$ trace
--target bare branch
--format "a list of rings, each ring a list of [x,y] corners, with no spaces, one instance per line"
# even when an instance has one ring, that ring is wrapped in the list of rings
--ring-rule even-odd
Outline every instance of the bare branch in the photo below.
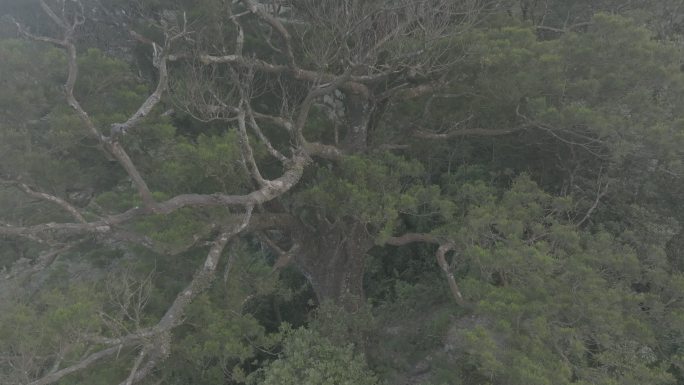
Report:
[[[269,63],[255,58],[246,58],[240,55],[235,54],[219,56],[204,54],[199,56],[200,62],[204,64],[234,64],[243,67],[252,67],[260,71],[273,74],[286,73],[298,80],[313,82],[321,81],[326,82],[334,81],[337,77],[337,75],[319,71],[308,70],[297,67],[293,67]],[[381,80],[386,74],[374,76],[350,76],[348,80],[340,85],[340,88],[353,93],[361,95],[367,98],[372,94],[365,83],[371,83]],[[171,55],[169,60],[180,60],[182,55]]]
[[[435,244],[439,245],[435,255],[438,264],[442,270],[448,282],[451,294],[455,301],[461,306],[467,305],[461,293],[453,273],[452,268],[446,260],[446,253],[454,250],[456,246],[454,242],[441,239],[431,234],[419,233],[409,233],[396,237],[391,237],[385,240],[385,245],[402,246],[412,243],[421,242]]]
[[[446,253],[453,250],[455,246],[453,243],[447,243],[439,246],[436,252],[436,256],[438,263],[440,267],[443,271],[447,279],[450,289],[452,295],[456,302],[461,306],[465,306],[466,304],[464,299],[456,282],[452,269],[446,260]]]
[[[377,96],[377,100],[381,100],[390,98],[403,99],[403,100],[416,98],[434,92],[439,89],[447,86],[449,84],[444,78],[436,81],[428,82],[414,86],[409,83],[405,83],[395,87],[391,88]]]
[[[46,4],[44,0],[40,0],[40,5],[41,7],[44,11],[53,21],[54,22],[64,30],[64,32],[71,32],[72,26],[68,25],[65,20],[64,20],[56,15],[54,11]]]
[[[145,358],[147,354],[147,350],[146,348],[142,348],[139,353],[135,360],[132,368],[128,377],[121,385],[132,385],[133,383],[141,363]]]
[[[144,247],[152,251],[157,254],[167,256],[175,256],[190,250],[196,246],[215,229],[216,225],[213,224],[197,234],[193,234],[193,241],[180,246],[173,246],[153,239],[147,236],[121,229],[113,229],[111,233],[107,234],[108,240],[122,241],[131,244],[136,244]]]
[[[440,239],[434,235],[422,233],[407,233],[400,236],[395,237],[391,237],[385,240],[385,244],[390,245],[397,246],[401,246],[406,245],[412,243],[421,242],[437,244],[440,244]]]
[[[59,46],[64,46],[66,41],[44,36],[35,35],[26,30],[22,25],[11,17],[9,19],[14,23],[17,28],[18,32],[25,37],[37,41],[44,42]]]
[[[279,271],[290,264],[294,259],[295,253],[300,249],[300,245],[296,243],[291,246],[290,250],[286,251],[282,249],[272,240],[264,233],[258,233],[259,239],[268,245],[278,256],[278,257],[273,266],[272,272],[276,272]]]
[[[57,258],[61,254],[73,248],[82,242],[74,242],[64,245],[60,245],[60,247],[54,246],[52,249],[41,252],[35,260],[31,262],[21,259],[14,264],[7,275],[0,277],[3,280],[11,280],[18,277],[27,277],[44,270],[50,266]],[[22,262],[29,262],[27,263],[20,263]]]
[[[0,178],[0,184],[14,185],[23,191],[28,195],[42,200],[56,204],[62,208],[74,217],[77,221],[82,223],[86,223],[85,219],[76,207],[75,207],[59,197],[42,192],[37,191],[33,189],[27,185],[21,182],[17,181],[13,181],[7,180]]]
[[[318,86],[310,90],[304,100],[300,105],[300,109],[297,117],[295,121],[294,130],[296,138],[303,143],[305,143],[302,132],[308,118],[311,107],[316,99],[334,91],[347,81],[351,73],[352,69],[348,68],[344,74],[338,77],[331,82]]]
[[[545,132],[562,142],[572,146],[577,146],[582,149],[599,158],[605,158],[605,156],[598,152],[604,144],[602,140],[586,136],[572,131],[553,128],[534,120],[520,112],[520,105],[516,109],[516,115],[532,126]],[[561,131],[580,138],[584,140],[584,142],[578,142],[574,140],[565,138],[557,133]]]
[[[150,374],[157,366],[163,360],[170,354],[170,340],[171,338],[169,333],[162,333],[157,338],[156,345],[148,348],[149,352],[146,355],[148,358],[143,367],[138,367],[136,371],[131,371],[131,377],[125,381],[129,381],[132,385],[142,380]]]
[[[149,188],[144,179],[137,169],[133,162],[118,141],[110,141],[108,140],[104,142],[106,146],[126,171],[138,191],[139,195],[140,195],[144,205],[149,209],[153,211],[156,209],[156,203]]]
[[[250,125],[257,135],[262,142],[263,142],[270,154],[284,164],[289,160],[282,154],[277,150],[276,150],[268,139],[263,132],[256,121],[254,114],[249,104],[245,104],[247,111],[247,115],[249,118]]]
[[[105,136],[97,127],[89,115],[74,96],[74,87],[78,77],[77,51],[73,41],[73,36],[78,25],[82,24],[82,16],[76,16],[73,23],[69,23],[58,15],[42,0],[39,2],[45,13],[63,30],[65,40],[61,41],[55,39],[38,37],[26,33],[18,23],[17,25],[28,37],[49,42],[65,48],[68,60],[68,75],[64,88],[67,101],[91,133],[100,143],[101,149],[108,155],[112,155],[123,167],[134,183],[145,205],[150,209],[154,209],[155,203],[149,188],[143,178],[126,152],[116,140],[117,136],[125,133],[139,123],[160,102],[163,92],[167,89],[168,77],[167,63],[171,42],[184,34],[184,30],[174,37],[168,37],[164,47],[158,47],[155,42],[145,38],[131,30],[131,35],[138,40],[149,43],[152,47],[154,52],[153,63],[158,70],[158,82],[155,90],[125,122],[112,124],[110,131],[110,137]]]
[[[320,157],[320,158],[338,161],[344,157],[344,152],[336,146],[315,142],[305,142],[304,147],[307,152],[310,156]]]
[[[48,16],[63,30],[64,40],[60,42],[55,40],[53,43],[66,49],[68,65],[68,75],[64,88],[67,102],[74,110],[93,136],[99,141],[100,147],[107,155],[111,155],[118,160],[135,184],[146,206],[154,207],[154,200],[150,191],[144,180],[125,151],[118,143],[103,135],[89,115],[74,96],[74,87],[77,80],[79,71],[77,59],[77,51],[73,41],[74,29],[81,23],[75,22],[70,25],[67,21],[57,16],[54,12],[45,2],[40,0],[41,6]],[[136,123],[156,105],[166,84],[166,61],[165,57],[159,62],[160,74],[160,81],[156,91],[150,96],[136,113],[126,122],[113,127],[115,134],[117,127],[122,131]]]
[[[45,376],[37,380],[31,382],[27,385],[47,385],[58,381],[68,375],[90,367],[93,364],[100,360],[116,354],[121,350],[121,346],[116,346],[104,349],[90,355],[75,364]]]
[[[248,206],[243,219],[240,223],[222,231],[214,242],[203,265],[193,278],[189,285],[179,294],[174,302],[161,319],[156,329],[167,330],[180,324],[182,316],[186,306],[198,295],[209,287],[210,284],[213,280],[220,256],[228,242],[233,237],[243,231],[248,225],[252,215],[253,206]]]
[[[592,205],[588,210],[581,220],[577,222],[575,226],[579,227],[589,219],[598,206],[602,198],[608,193],[608,188],[611,181],[607,181],[603,186],[601,186],[600,175],[599,173],[599,178],[595,200]]]
[[[137,382],[167,356],[169,351],[168,344],[170,330],[181,324],[185,308],[202,292],[208,288],[215,278],[215,272],[221,255],[229,240],[244,230],[248,225],[251,218],[253,206],[248,206],[245,214],[240,222],[224,229],[215,240],[209,251],[203,264],[183,291],[181,291],[158,323],[154,327],[133,333],[124,337],[112,339],[102,338],[98,341],[112,346],[92,354],[75,364],[32,382],[28,385],[46,385],[60,380],[65,376],[84,369],[101,359],[116,354],[121,348],[131,346],[138,343],[143,339],[151,339],[156,340],[156,345],[159,350],[158,354],[154,355],[141,370],[132,370],[127,380],[131,383]],[[141,362],[143,355],[142,351],[138,358]],[[140,362],[136,360],[134,366],[139,366]]]
[[[138,124],[146,116],[150,113],[155,106],[159,103],[164,92],[168,86],[168,75],[167,62],[169,54],[168,52],[170,48],[169,43],[163,48],[159,48],[154,41],[148,40],[154,51],[153,64],[158,70],[158,81],[155,91],[151,94],[148,97],[133,115],[126,121],[122,123],[116,123],[111,126],[111,136],[115,136],[119,134],[124,134]],[[130,33],[135,36],[141,36],[133,31]]]
[[[228,7],[229,13],[231,17],[229,17],[230,21],[232,22],[235,27],[237,31],[237,35],[235,40],[235,51],[238,55],[242,55],[244,44],[245,37],[244,36],[244,31],[241,24],[236,16],[232,15],[231,7]]]
[[[270,181],[262,188],[245,195],[235,195],[213,194],[209,195],[195,194],[178,195],[164,202],[157,204],[155,214],[169,214],[185,207],[244,206],[260,205],[281,195],[290,189],[301,179],[305,166],[309,161],[309,157],[301,154],[295,156],[288,164],[288,169],[281,177]],[[122,213],[112,215],[96,221],[85,223],[47,223],[31,226],[15,226],[0,222],[0,235],[30,238],[37,242],[45,242],[36,235],[46,233],[81,234],[109,234],[116,230],[115,226],[128,222],[134,219],[152,214],[146,209],[135,207]]]
[[[450,130],[444,133],[439,133],[417,129],[413,131],[414,136],[426,139],[447,139],[455,137],[472,136],[496,136],[507,135],[519,131],[524,130],[527,126],[519,126],[514,128],[504,129],[469,128]]]
[[[288,119],[284,118],[280,116],[274,116],[261,113],[254,111],[250,109],[252,114],[255,119],[260,120],[267,121],[283,128],[288,132],[292,132],[294,126],[293,122]]]
[[[265,11],[253,0],[242,0],[242,2],[249,10],[267,23],[276,30],[278,31],[282,38],[285,46],[285,52],[290,68],[296,68],[290,33],[288,31],[280,21]]]
[[[239,110],[237,118],[238,123],[238,127],[237,131],[239,140],[239,145],[243,159],[250,174],[261,188],[265,187],[268,183],[262,176],[256,163],[246,130],[246,126],[245,121],[246,115],[242,105],[247,102],[243,101]]]

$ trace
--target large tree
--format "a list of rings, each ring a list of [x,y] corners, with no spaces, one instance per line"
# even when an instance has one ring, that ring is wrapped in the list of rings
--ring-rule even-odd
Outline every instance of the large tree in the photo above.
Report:
[[[351,314],[364,313],[364,279],[407,265],[405,255],[426,256],[439,270],[459,318],[446,329],[442,358],[456,362],[459,375],[471,383],[544,383],[555,376],[565,383],[620,381],[672,383],[681,373],[681,319],[682,265],[675,235],[684,216],[677,204],[682,171],[682,78],[675,48],[627,18],[595,12],[640,9],[606,2],[595,10],[579,2],[548,2],[541,18],[541,2],[455,0],[118,2],[42,1],[13,5],[3,30],[24,40],[3,39],[3,115],[1,124],[3,207],[3,292],[17,295],[3,304],[6,324],[28,319],[46,329],[47,341],[39,335],[22,343],[5,330],[11,351],[1,362],[8,382],[43,384],[56,382],[125,352],[128,363],[115,362],[110,370],[128,373],[120,381],[130,384],[146,380],[169,357],[219,369],[205,380],[240,382],[259,346],[272,344],[264,330],[233,314],[268,286],[283,285],[276,275],[292,265],[303,275],[320,303],[332,302]],[[366,283],[380,299],[402,298],[401,289]],[[156,264],[155,275],[132,279],[126,263],[142,270]],[[223,308],[217,306],[215,276],[224,274]],[[237,345],[226,330],[249,336],[249,344]],[[273,371],[302,364],[281,362],[264,368]],[[87,283],[55,282],[79,274]],[[221,351],[208,342],[216,339],[233,350]],[[284,344],[287,358],[291,348],[303,334]],[[192,331],[193,320],[213,326]],[[39,11],[41,16],[30,20],[21,14]],[[274,381],[279,372],[268,372],[264,378]],[[68,260],[58,271],[57,257]],[[574,19],[560,25],[565,13]],[[177,382],[184,374],[167,374]]]

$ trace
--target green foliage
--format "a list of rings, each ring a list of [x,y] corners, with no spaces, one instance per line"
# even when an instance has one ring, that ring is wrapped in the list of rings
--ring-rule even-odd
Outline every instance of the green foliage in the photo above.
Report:
[[[153,179],[158,186],[168,193],[186,193],[195,192],[212,193],[217,192],[238,193],[244,190],[247,179],[241,162],[240,153],[237,144],[237,134],[233,131],[218,136],[201,135],[194,140],[182,138],[171,138],[160,152],[159,159],[155,162],[157,167]]]
[[[250,378],[250,383],[264,385],[293,385],[297,384],[310,385],[324,384],[329,385],[354,385],[359,384],[364,385],[379,384],[378,380],[367,367],[361,355],[355,353],[352,346],[343,346],[335,345],[312,330],[302,328],[294,330],[285,327],[282,332],[284,334],[283,351],[278,359],[266,365],[262,372]]]
[[[99,332],[103,324],[97,312],[102,309],[103,297],[96,284],[90,280],[79,283],[65,280],[67,265],[62,265],[62,271],[56,271],[51,278],[54,282],[48,290],[43,290],[30,297],[23,292],[6,292],[2,294],[0,305],[0,350],[8,356],[2,360],[8,360],[11,365],[3,365],[0,369],[0,380],[4,383],[21,383],[44,374],[47,366],[56,359],[61,359],[65,362],[77,362],[86,351],[88,343],[83,336]]]
[[[467,30],[437,42],[435,49],[445,51],[432,64],[439,66],[458,59],[458,65],[435,76],[428,67],[400,68],[370,88],[381,96],[384,87],[410,88],[411,84],[394,84],[404,70],[445,83],[444,92],[410,100],[378,101],[367,151],[346,155],[342,160],[313,159],[292,192],[256,208],[255,215],[278,213],[302,225],[315,245],[322,224],[329,230],[360,228],[377,245],[358,257],[366,261],[365,292],[368,299],[355,313],[326,301],[315,306],[305,279],[292,268],[277,275],[271,265],[276,257],[250,234],[236,243],[222,257],[214,285],[187,307],[183,325],[172,332],[172,353],[153,375],[170,384],[378,384],[387,379],[389,383],[479,384],[684,384],[684,75],[681,69],[681,18],[672,10],[673,1],[500,1],[499,8]],[[9,268],[30,267],[29,261],[49,245],[9,237],[0,239],[0,383],[26,383],[47,373],[60,360],[61,368],[83,357],[93,334],[115,336],[137,327],[154,326],[206,256],[212,224],[224,224],[235,215],[227,209],[183,209],[164,215],[150,215],[118,227],[168,248],[159,254],[98,233],[61,257],[52,269],[25,280],[3,280]],[[9,34],[0,29],[0,176],[17,179],[67,200],[69,190],[90,187],[94,198],[83,208],[87,220],[120,213],[142,204],[123,169],[103,157],[96,141],[64,101],[65,55],[61,50],[31,41],[3,38]],[[242,194],[253,190],[233,127],[190,121],[190,115],[162,116],[158,107],[121,141],[160,202],[178,194]],[[78,53],[80,75],[74,91],[97,125],[106,135],[112,123],[124,121],[155,88],[141,73],[152,69],[147,53],[131,54],[150,68],[133,69],[132,64],[89,46]],[[216,0],[138,2],[140,13],[157,17],[166,9],[183,9],[192,24],[205,28],[191,37],[205,48],[232,51],[235,26],[224,23],[229,3]],[[0,227],[75,220],[59,206],[25,196],[18,188],[0,185]],[[413,244],[396,248],[383,245],[393,234],[426,233],[455,244],[447,259],[468,305],[459,308],[434,257],[436,244]],[[298,65],[334,71],[347,63],[328,63],[306,46],[328,48],[335,25],[302,32],[298,23],[293,30]],[[63,384],[104,384],[121,382],[135,357],[136,351],[123,349],[118,358],[65,378]],[[272,74],[254,77],[256,110],[266,112],[293,109],[281,100],[284,94],[304,93],[287,74],[262,88]],[[245,53],[271,62],[279,42],[274,32],[267,44],[258,37],[270,33],[245,13]],[[471,128],[512,131],[501,137],[456,136],[442,140],[422,140],[411,135],[414,126],[438,132]],[[316,108],[304,128],[308,140],[332,143],[338,132],[326,115]],[[176,95],[190,93],[193,79],[177,61],[170,65]],[[283,170],[252,137],[257,162],[268,179]],[[138,318],[126,316],[129,293],[145,293],[144,315]],[[387,55],[397,55],[423,48],[414,40],[395,39]],[[275,147],[289,155],[287,135],[262,122]],[[288,227],[268,233],[281,247],[295,246]],[[339,250],[320,250],[311,261],[323,265],[350,244],[340,240]],[[217,68],[209,80],[220,87],[228,87],[228,76]],[[135,27],[161,42],[159,31],[140,20]],[[383,152],[374,147],[382,144],[408,144],[401,152]],[[111,3],[128,11],[134,10],[128,0]],[[281,323],[296,319],[296,330]],[[50,247],[61,234],[50,233]]]
[[[329,301],[321,303],[314,313],[313,318],[309,326],[313,331],[328,339],[332,343],[336,346],[353,345],[359,351],[363,350],[368,344],[371,337],[377,329],[377,323],[373,316],[371,308],[367,305],[362,307],[354,312],[350,312],[336,304]]]
[[[333,168],[325,167],[318,167],[314,181],[309,188],[298,193],[295,198],[295,204],[302,207],[303,211],[307,212],[309,208],[313,208],[322,216],[332,218],[348,218],[366,225],[378,233],[378,243],[384,242],[384,238],[391,235],[398,222],[400,214],[424,214],[440,218],[448,218],[451,214],[451,206],[449,201],[440,198],[439,189],[435,186],[424,186],[419,178],[424,168],[416,161],[408,160],[389,153],[384,153],[373,157],[348,156]]]

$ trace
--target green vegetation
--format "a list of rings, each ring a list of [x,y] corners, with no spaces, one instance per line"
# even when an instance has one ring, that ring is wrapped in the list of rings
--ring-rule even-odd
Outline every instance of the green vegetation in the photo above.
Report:
[[[0,3],[0,384],[15,385],[155,384],[458,385],[683,385],[684,379],[684,13],[680,0],[497,0],[336,0],[154,0],[10,0]]]

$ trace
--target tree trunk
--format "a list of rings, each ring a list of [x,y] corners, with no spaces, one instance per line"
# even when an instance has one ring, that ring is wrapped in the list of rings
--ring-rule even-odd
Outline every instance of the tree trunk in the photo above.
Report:
[[[365,301],[363,286],[366,253],[374,244],[374,239],[368,232],[363,224],[339,219],[332,223],[325,219],[317,218],[314,226],[302,224],[294,235],[302,249],[295,257],[295,262],[311,284],[319,302],[331,301],[351,311],[357,310]],[[353,154],[366,152],[369,124],[375,107],[371,101],[359,95],[347,93],[344,100],[346,133],[341,146],[347,152]]]
[[[373,239],[367,232],[363,225],[357,223],[352,225],[326,224],[317,226],[316,230],[298,231],[297,236],[299,242],[303,246],[295,258],[296,263],[311,284],[319,302],[330,301],[342,306],[351,311],[357,310],[365,301],[363,282],[365,259],[366,252],[373,246]]]

